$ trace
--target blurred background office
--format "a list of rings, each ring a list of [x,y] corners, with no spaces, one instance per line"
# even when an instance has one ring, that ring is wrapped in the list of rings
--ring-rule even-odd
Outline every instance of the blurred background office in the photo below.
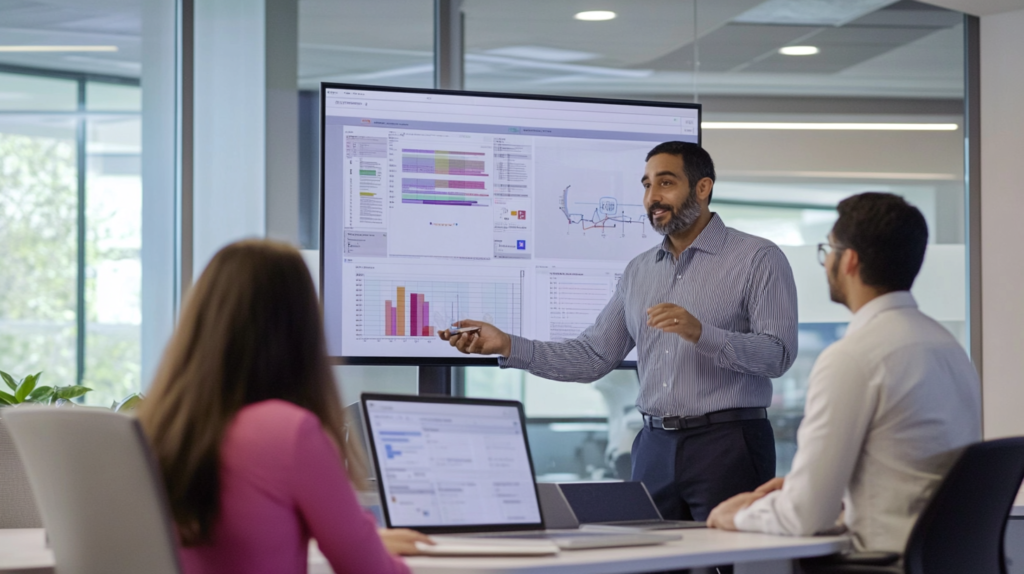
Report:
[[[17,375],[43,370],[46,384],[87,384],[86,403],[103,404],[147,387],[187,287],[219,247],[242,236],[263,235],[290,240],[311,251],[319,247],[319,85],[320,81],[435,88],[440,48],[449,58],[444,86],[472,90],[702,103],[705,144],[720,170],[712,206],[731,227],[771,239],[783,248],[794,270],[800,295],[800,353],[792,369],[776,381],[770,414],[776,433],[780,475],[789,471],[811,366],[822,349],[842,336],[849,317],[844,308],[828,303],[826,280],[813,252],[835,221],[835,205],[846,196],[869,189],[901,194],[925,213],[931,233],[925,265],[914,292],[924,311],[942,322],[981,364],[980,213],[970,183],[970,94],[977,87],[979,18],[914,0],[568,0],[562,1],[432,0],[20,0],[0,4],[0,368]],[[623,477],[621,460],[639,419],[628,409],[637,383],[635,371],[617,371],[595,385],[552,383],[519,371],[462,366],[453,372],[455,394],[518,399],[526,404],[537,472],[541,480],[581,480]],[[416,366],[337,366],[344,396],[353,402],[362,390],[417,393]],[[1011,51],[1024,31],[1024,6],[982,2],[981,30],[991,29],[994,49]],[[435,16],[439,5],[456,11],[448,23]],[[993,72],[1014,66],[990,57]],[[993,236],[991,249],[1005,249],[1005,237]],[[1002,402],[996,386],[985,402]],[[993,329],[1003,314],[992,311]]]

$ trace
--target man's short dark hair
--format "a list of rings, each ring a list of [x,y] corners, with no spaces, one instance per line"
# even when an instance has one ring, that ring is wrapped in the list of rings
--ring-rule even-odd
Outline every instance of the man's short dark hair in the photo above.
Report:
[[[861,280],[866,284],[886,292],[910,289],[922,265],[928,238],[927,224],[922,213],[899,196],[887,193],[869,192],[848,197],[838,204],[839,217],[832,230],[832,236],[838,247],[853,249],[859,255]]]
[[[698,182],[704,178],[709,178],[714,182],[716,178],[714,164],[710,155],[699,144],[677,141],[669,141],[657,145],[647,154],[646,161],[659,154],[670,154],[680,157],[683,162],[684,173],[688,181],[691,190],[694,190]],[[711,193],[707,200],[711,201]]]

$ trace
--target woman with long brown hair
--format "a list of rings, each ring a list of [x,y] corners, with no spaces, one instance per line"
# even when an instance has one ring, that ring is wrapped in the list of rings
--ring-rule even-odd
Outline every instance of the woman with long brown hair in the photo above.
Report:
[[[284,244],[252,239],[229,245],[216,254],[192,289],[139,418],[155,452],[164,477],[180,541],[182,562],[186,574],[239,572],[277,574],[306,573],[309,538],[314,538],[336,573],[405,573],[409,571],[397,553],[415,553],[415,541],[430,542],[424,535],[406,530],[377,531],[371,517],[360,508],[350,482],[362,484],[362,453],[349,453],[346,469],[342,403],[327,359],[320,308],[311,278],[298,251]]]

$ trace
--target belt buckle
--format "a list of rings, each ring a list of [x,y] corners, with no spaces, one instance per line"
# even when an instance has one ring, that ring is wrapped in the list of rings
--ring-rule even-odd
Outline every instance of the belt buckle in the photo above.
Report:
[[[682,421],[682,417],[662,417],[662,426],[663,430],[668,430],[672,431],[679,430],[686,427],[681,426]]]
[[[707,415],[700,415],[698,416],[693,416],[681,417],[679,421],[681,425],[679,428],[685,429],[703,426],[707,426],[710,422]]]

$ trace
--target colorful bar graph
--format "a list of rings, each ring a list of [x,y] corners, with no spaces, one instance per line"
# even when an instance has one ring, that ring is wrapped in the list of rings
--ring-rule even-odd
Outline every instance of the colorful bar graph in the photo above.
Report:
[[[485,160],[486,154],[482,152],[468,152],[436,150],[402,149],[402,171],[408,173],[426,173],[448,175],[477,176],[486,176],[485,169]]]
[[[395,297],[394,302],[390,299],[384,301],[384,335],[390,337],[394,336],[429,337],[433,335],[433,327],[429,323],[429,304],[422,293],[407,292],[406,287],[398,286],[395,290]]]

